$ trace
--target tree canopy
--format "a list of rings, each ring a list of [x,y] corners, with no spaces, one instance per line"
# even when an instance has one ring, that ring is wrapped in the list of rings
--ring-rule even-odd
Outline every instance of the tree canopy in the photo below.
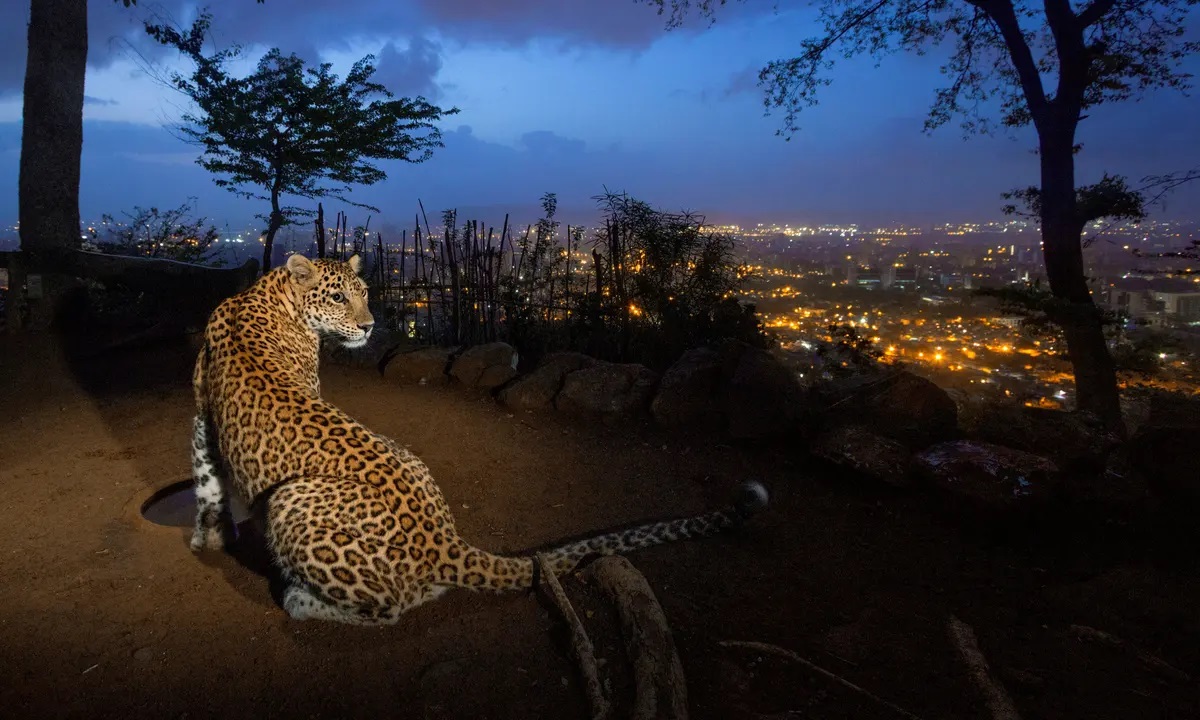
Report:
[[[195,64],[191,74],[171,73],[170,83],[193,101],[197,110],[184,114],[183,136],[204,149],[197,163],[216,175],[215,184],[244,197],[271,202],[263,269],[269,268],[271,240],[281,226],[312,216],[312,209],[281,206],[281,199],[287,196],[306,199],[331,198],[353,205],[373,209],[346,196],[354,185],[371,185],[386,178],[386,173],[373,161],[398,159],[418,164],[431,157],[434,149],[444,146],[436,122],[459,111],[437,107],[422,97],[396,99],[387,88],[371,79],[376,71],[373,55],[357,61],[343,80],[333,73],[328,63],[308,68],[300,58],[273,48],[259,60],[255,70],[243,79],[232,75],[227,66],[242,53],[238,46],[208,54],[203,50],[212,17],[205,12],[185,31],[170,26],[146,24],[146,33],[162,44],[176,49]]]
[[[949,83],[937,89],[926,120],[926,129],[939,128],[957,116],[967,132],[992,132],[999,128],[1024,126],[1061,111],[1061,106],[1077,104],[1084,110],[1104,102],[1127,100],[1141,92],[1161,88],[1187,90],[1192,76],[1181,69],[1180,61],[1200,50],[1200,43],[1184,39],[1188,10],[1200,0],[1044,0],[821,0],[810,4],[818,7],[822,33],[800,41],[797,55],[770,62],[758,72],[766,109],[784,114],[780,133],[788,137],[796,132],[801,111],[818,103],[818,90],[830,83],[829,73],[837,59],[866,54],[878,58],[903,51],[923,54],[940,45],[950,45],[949,57],[941,68]],[[727,0],[638,0],[656,6],[672,28],[681,24],[692,12],[712,20]],[[1077,44],[1080,52],[1063,63],[1065,44]]]

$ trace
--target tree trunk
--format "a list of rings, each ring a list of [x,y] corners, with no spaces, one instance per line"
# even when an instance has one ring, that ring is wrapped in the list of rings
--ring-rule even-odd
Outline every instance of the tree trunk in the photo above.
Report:
[[[1070,360],[1073,365],[1078,409],[1097,414],[1109,430],[1124,438],[1125,429],[1120,408],[1115,366],[1103,333],[1102,314],[1093,301],[1084,272],[1081,239],[1083,225],[1077,212],[1074,157],[1074,123],[1047,123],[1039,127],[1041,171],[1041,216],[1044,259],[1051,291],[1057,303],[1052,318],[1063,328]]]
[[[270,271],[273,251],[273,245],[275,236],[283,224],[283,216],[279,206],[278,192],[273,192],[271,200],[272,202],[272,211],[269,218],[269,223],[267,231],[264,235],[264,244],[262,262],[262,274],[265,275]]]
[[[22,250],[28,254],[28,268],[35,272],[59,254],[80,247],[79,193],[84,85],[87,54],[87,0],[32,0],[28,36],[27,66],[24,86],[22,143],[19,167],[19,219]],[[70,282],[68,278],[51,275],[41,278],[42,300],[31,304],[31,323],[36,327],[48,327],[56,310],[58,297]]]
[[[317,258],[326,258],[326,236],[324,223],[323,206],[319,202],[316,223]]]

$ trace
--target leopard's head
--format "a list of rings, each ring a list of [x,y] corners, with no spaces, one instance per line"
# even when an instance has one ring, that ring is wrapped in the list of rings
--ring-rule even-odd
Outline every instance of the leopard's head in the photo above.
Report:
[[[298,290],[299,308],[302,320],[318,335],[332,339],[348,348],[356,348],[367,344],[375,322],[367,304],[367,286],[359,276],[363,261],[356,255],[345,262],[327,259],[312,261],[298,253],[288,257],[286,265],[290,280]]]

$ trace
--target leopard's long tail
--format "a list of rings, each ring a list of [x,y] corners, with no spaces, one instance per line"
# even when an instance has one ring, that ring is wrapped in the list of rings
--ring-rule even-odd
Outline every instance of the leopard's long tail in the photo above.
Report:
[[[464,541],[449,553],[457,572],[457,576],[439,578],[442,584],[478,590],[504,591],[526,589],[534,585],[538,572],[535,559],[539,554],[556,575],[572,571],[585,559],[592,556],[618,554],[679,540],[707,537],[740,525],[767,506],[769,499],[768,491],[761,483],[749,481],[739,487],[734,503],[727,508],[689,517],[643,524],[627,529],[607,532],[524,556],[501,556],[469,545]]]

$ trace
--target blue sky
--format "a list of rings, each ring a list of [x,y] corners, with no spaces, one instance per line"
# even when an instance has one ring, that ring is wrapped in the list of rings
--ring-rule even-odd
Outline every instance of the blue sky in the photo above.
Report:
[[[713,28],[701,24],[669,32],[651,7],[628,0],[390,0],[348,0],[335,4],[317,0],[210,0],[217,42],[244,44],[253,58],[270,45],[343,68],[366,53],[378,55],[379,79],[400,95],[419,94],[462,111],[443,125],[446,147],[423,165],[387,164],[388,181],[356,192],[355,199],[382,207],[385,222],[408,223],[420,198],[431,212],[450,207],[498,224],[505,210],[524,213],[544,191],[558,192],[564,222],[592,207],[591,197],[609,187],[669,208],[700,210],[715,219],[801,221],[930,222],[998,217],[1002,190],[1037,182],[1032,136],[963,139],[956,125],[923,135],[924,114],[939,82],[939,56],[891,56],[877,69],[869,58],[840,62],[818,105],[801,116],[801,131],[788,143],[774,135],[782,118],[764,115],[755,73],[766,61],[793,56],[799,39],[818,31],[805,4],[754,0],[725,7]],[[126,10],[118,3],[92,0],[81,209],[86,218],[142,206],[173,206],[194,195],[202,213],[236,223],[263,210],[214,187],[209,176],[193,162],[197,153],[163,127],[179,119],[185,100],[147,78],[134,59],[137,51],[165,69],[175,60],[145,42],[139,19],[155,12],[187,22],[196,6],[167,0]],[[1094,181],[1105,169],[1132,177],[1200,166],[1200,144],[1193,129],[1200,101],[1164,91],[1137,103],[1099,108],[1083,125],[1080,182]],[[25,23],[8,22],[0,51],[0,218],[15,218]],[[1186,216],[1200,198],[1200,187],[1175,197],[1164,216]]]

